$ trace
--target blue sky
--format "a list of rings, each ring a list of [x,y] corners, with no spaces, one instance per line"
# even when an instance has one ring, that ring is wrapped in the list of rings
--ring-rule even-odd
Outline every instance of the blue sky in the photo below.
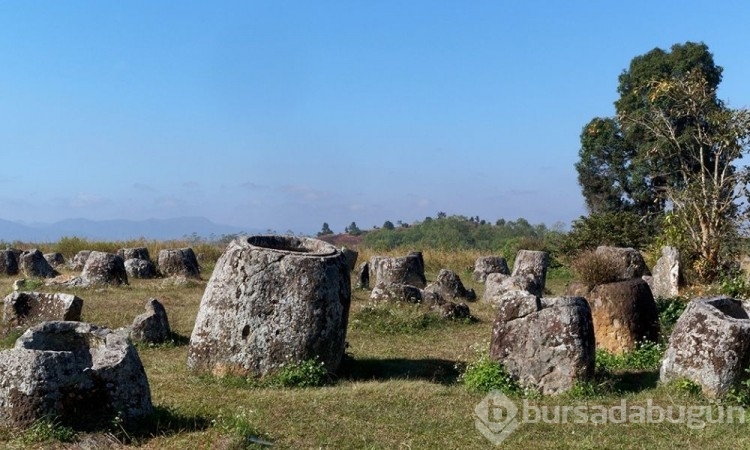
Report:
[[[52,222],[66,218],[135,219],[204,216],[216,222],[254,229],[315,233],[325,221],[337,232],[355,220],[361,229],[383,224],[384,220],[412,222],[441,211],[491,220],[525,218],[533,223],[568,223],[585,212],[574,168],[578,155],[580,130],[592,117],[613,115],[618,76],[634,56],[687,41],[705,41],[725,72],[719,95],[735,108],[750,104],[749,2],[647,1],[460,1],[180,2],[151,0],[120,2],[45,1],[0,3],[0,146],[4,170],[0,174],[0,218],[26,222]]]

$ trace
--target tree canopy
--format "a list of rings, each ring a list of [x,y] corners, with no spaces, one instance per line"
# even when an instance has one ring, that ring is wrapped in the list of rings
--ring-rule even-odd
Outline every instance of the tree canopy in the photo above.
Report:
[[[717,89],[722,77],[723,69],[715,64],[706,44],[688,42],[672,46],[670,51],[655,49],[632,60],[628,69],[620,75],[618,88],[619,98],[615,103],[616,116],[611,118],[595,118],[584,127],[581,136],[580,160],[576,165],[578,180],[591,216],[602,215],[632,215],[645,225],[667,224],[688,237],[680,240],[704,267],[702,275],[710,277],[719,268],[723,242],[736,233],[741,212],[738,208],[748,180],[747,171],[735,164],[747,151],[750,140],[750,116],[746,110],[733,110],[717,97]],[[600,222],[588,220],[587,226]]]

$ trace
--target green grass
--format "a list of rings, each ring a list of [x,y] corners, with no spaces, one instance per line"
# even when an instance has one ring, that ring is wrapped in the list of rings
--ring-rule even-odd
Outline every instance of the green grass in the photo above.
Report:
[[[287,387],[206,379],[187,370],[187,344],[209,273],[204,273],[203,280],[187,286],[174,286],[159,280],[132,280],[129,286],[100,289],[67,289],[84,300],[83,320],[115,328],[127,325],[144,310],[145,301],[155,296],[165,305],[176,339],[168,345],[137,347],[149,380],[156,413],[137,429],[118,432],[117,427],[96,433],[76,433],[74,440],[90,443],[89,448],[185,449],[223,449],[266,448],[265,442],[271,442],[276,449],[326,448],[385,449],[397,448],[428,449],[482,449],[494,447],[475,429],[474,408],[486,394],[468,389],[461,375],[477,356],[473,348],[490,340],[494,313],[490,305],[479,302],[469,304],[477,323],[427,321],[429,325],[394,325],[394,321],[378,313],[369,313],[370,327],[353,323],[369,305],[368,291],[353,291],[347,354],[340,371],[321,387]],[[750,448],[748,424],[709,424],[702,430],[692,430],[681,424],[616,425],[524,423],[502,443],[501,448],[673,448],[677,443],[684,448]],[[611,364],[594,381],[576,387],[570,394],[553,397],[523,397],[522,393],[510,397],[519,406],[525,400],[539,406],[590,404],[617,405],[623,397],[630,403],[645,404],[650,398],[655,405],[709,405],[707,400],[680,386],[657,384],[657,372],[642,354],[630,363]],[[57,432],[39,437],[53,440],[40,443],[24,432],[0,428],[0,448],[71,448]],[[467,288],[475,288],[480,298],[484,288],[466,276],[466,264],[474,255],[453,254],[445,263],[437,253],[426,253],[429,280],[435,277],[437,265],[459,272]],[[552,285],[550,295],[561,295],[566,275],[562,270],[549,279],[562,281]],[[0,292],[11,293],[14,277],[0,277]],[[315,366],[294,376],[305,380],[314,379]],[[406,318],[419,316],[425,311],[404,309]],[[387,326],[405,327],[409,332],[386,332]],[[6,349],[14,340],[11,335],[3,343]]]

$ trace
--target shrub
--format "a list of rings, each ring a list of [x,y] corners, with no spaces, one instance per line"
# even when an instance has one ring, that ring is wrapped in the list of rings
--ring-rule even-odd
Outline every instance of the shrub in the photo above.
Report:
[[[488,392],[494,390],[499,390],[506,394],[518,394],[524,392],[517,382],[505,369],[500,363],[491,359],[487,350],[488,344],[486,343],[480,347],[474,345],[475,355],[475,359],[467,364],[463,369],[459,379],[469,390],[477,392]]]
[[[656,305],[659,318],[662,340],[666,341],[670,335],[677,321],[687,306],[687,301],[679,297],[669,298],[664,298],[658,297],[656,300]]]
[[[281,387],[316,387],[326,385],[329,381],[328,372],[322,362],[315,359],[310,359],[297,363],[284,365],[269,381],[270,385]]]
[[[579,280],[591,288],[598,285],[616,281],[619,279],[623,269],[621,260],[611,255],[597,253],[592,250],[588,250],[579,254],[572,262],[572,268]]]
[[[638,344],[635,350],[618,354],[614,354],[602,349],[596,350],[596,368],[597,372],[610,372],[626,370],[658,370],[660,366],[663,355],[666,350],[665,345],[649,342],[643,342]]]
[[[55,418],[44,418],[34,422],[29,428],[25,430],[21,437],[21,441],[25,444],[31,444],[55,441],[67,443],[73,442],[76,438],[76,433],[74,429],[63,425]]]

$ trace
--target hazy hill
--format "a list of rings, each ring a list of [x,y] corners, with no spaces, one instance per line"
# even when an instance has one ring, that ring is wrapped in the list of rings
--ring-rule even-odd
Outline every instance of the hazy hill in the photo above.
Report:
[[[8,242],[16,241],[35,242],[54,242],[63,237],[78,237],[95,240],[121,240],[134,239],[142,237],[149,239],[159,240],[178,239],[194,233],[203,238],[208,238],[212,235],[216,237],[227,234],[246,233],[259,233],[258,229],[244,229],[227,225],[217,224],[203,217],[183,217],[168,219],[127,220],[108,220],[100,221],[85,219],[68,219],[53,223],[44,223],[24,224],[0,219],[0,240]]]

